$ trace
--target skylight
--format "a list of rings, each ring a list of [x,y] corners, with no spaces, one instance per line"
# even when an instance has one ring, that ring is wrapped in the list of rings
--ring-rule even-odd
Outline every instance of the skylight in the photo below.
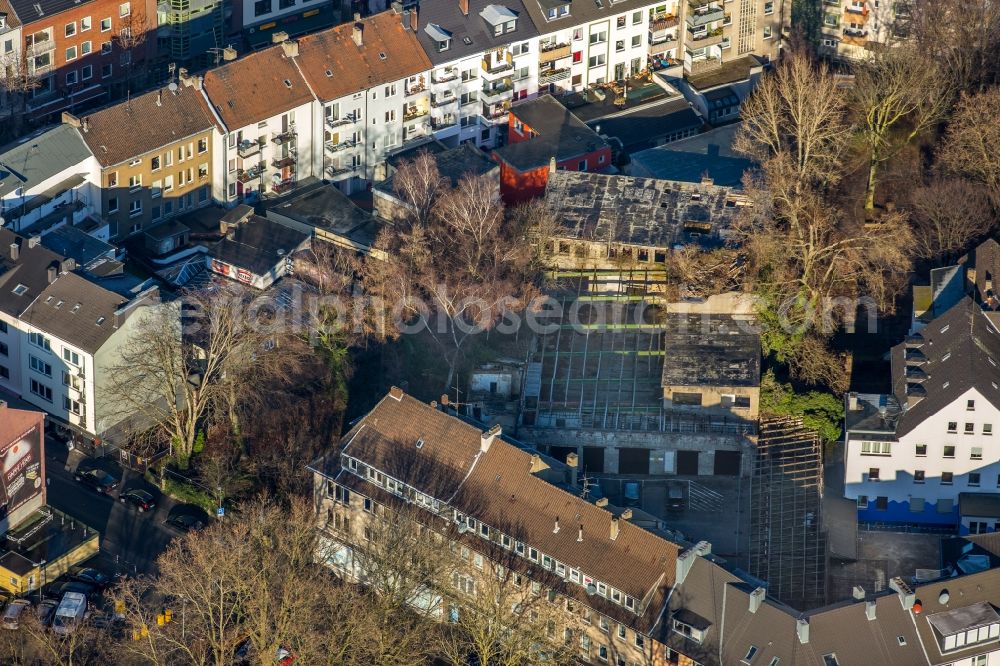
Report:
[[[19,296],[25,294],[29,288],[27,286],[22,284],[18,284],[13,290],[14,294]]]

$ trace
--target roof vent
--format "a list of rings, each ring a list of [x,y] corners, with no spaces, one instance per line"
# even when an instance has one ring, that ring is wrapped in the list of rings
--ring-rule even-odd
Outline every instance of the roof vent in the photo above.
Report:
[[[383,61],[386,60],[387,57],[385,53],[383,52],[379,52],[378,57],[379,55],[379,59]]]
[[[765,600],[766,594],[765,588],[761,587],[757,587],[750,593],[749,608],[750,613],[756,613]]]
[[[403,391],[400,387],[392,386],[389,392],[390,397],[400,402],[403,396]]]
[[[896,592],[899,597],[902,606],[904,610],[910,610],[913,606],[915,602],[915,595],[913,591],[903,579],[899,577],[894,577],[889,582],[889,588]]]
[[[577,542],[582,542],[583,540],[583,526],[581,523],[579,526],[578,533]]]
[[[854,586],[852,589],[852,595],[855,600],[861,600],[865,599],[866,594],[864,588],[861,586]]]
[[[332,70],[326,68],[325,73],[328,78],[330,78],[334,75],[333,74]]]
[[[809,622],[808,618],[799,618],[796,623],[796,632],[800,643],[804,645],[809,643]]]
[[[875,600],[870,600],[865,602],[865,611],[866,617],[868,621],[874,621],[876,618],[876,604]]]
[[[288,79],[286,79],[283,81],[285,86],[290,89],[292,88],[292,82]]]
[[[424,445],[424,440],[422,439],[418,439],[415,445],[417,449],[422,449],[423,445]]]
[[[554,523],[553,534],[557,534],[558,533],[560,529],[559,520],[558,516],[557,516]]]
[[[939,595],[938,601],[941,605],[945,605],[949,603],[950,599],[950,595],[947,589],[943,589]]]

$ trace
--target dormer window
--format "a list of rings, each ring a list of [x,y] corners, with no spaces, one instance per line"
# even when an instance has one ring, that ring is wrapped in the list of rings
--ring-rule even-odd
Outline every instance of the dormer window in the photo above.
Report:
[[[480,15],[492,28],[495,36],[511,33],[515,31],[518,14],[512,10],[502,5],[491,4],[484,8]]]
[[[542,0],[543,7],[545,7],[547,20],[553,20],[564,17],[569,15],[570,4],[564,3],[551,4]]]
[[[429,23],[425,27],[425,32],[435,43],[439,52],[446,51],[450,48],[450,43],[452,38],[452,34],[437,24]]]
[[[698,643],[702,643],[711,624],[708,620],[686,609],[680,609],[674,613],[672,620],[672,627],[673,631],[686,637]]]

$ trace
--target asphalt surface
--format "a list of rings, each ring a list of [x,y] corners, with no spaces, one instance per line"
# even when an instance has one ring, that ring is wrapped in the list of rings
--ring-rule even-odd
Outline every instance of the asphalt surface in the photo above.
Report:
[[[136,472],[122,468],[112,459],[104,457],[93,461],[118,479],[120,484],[111,497],[95,491],[74,480],[73,472],[84,456],[80,451],[68,451],[65,445],[51,438],[46,438],[46,466],[48,505],[84,523],[101,534],[100,555],[88,564],[108,573],[132,575],[155,572],[155,559],[179,532],[164,522],[171,513],[185,510],[185,505],[178,505],[171,498],[161,495],[157,488],[149,484]],[[156,505],[153,511],[141,512],[134,505],[121,503],[117,497],[120,492],[134,488],[143,488],[154,496]]]

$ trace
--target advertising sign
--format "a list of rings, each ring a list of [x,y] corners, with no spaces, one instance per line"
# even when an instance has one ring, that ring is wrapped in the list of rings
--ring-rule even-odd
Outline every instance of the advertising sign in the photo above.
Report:
[[[0,460],[2,460],[2,470],[0,474],[3,494],[1,499],[6,503],[5,513],[10,514],[44,492],[44,484],[42,463],[43,447],[43,428],[36,425],[0,448]]]

